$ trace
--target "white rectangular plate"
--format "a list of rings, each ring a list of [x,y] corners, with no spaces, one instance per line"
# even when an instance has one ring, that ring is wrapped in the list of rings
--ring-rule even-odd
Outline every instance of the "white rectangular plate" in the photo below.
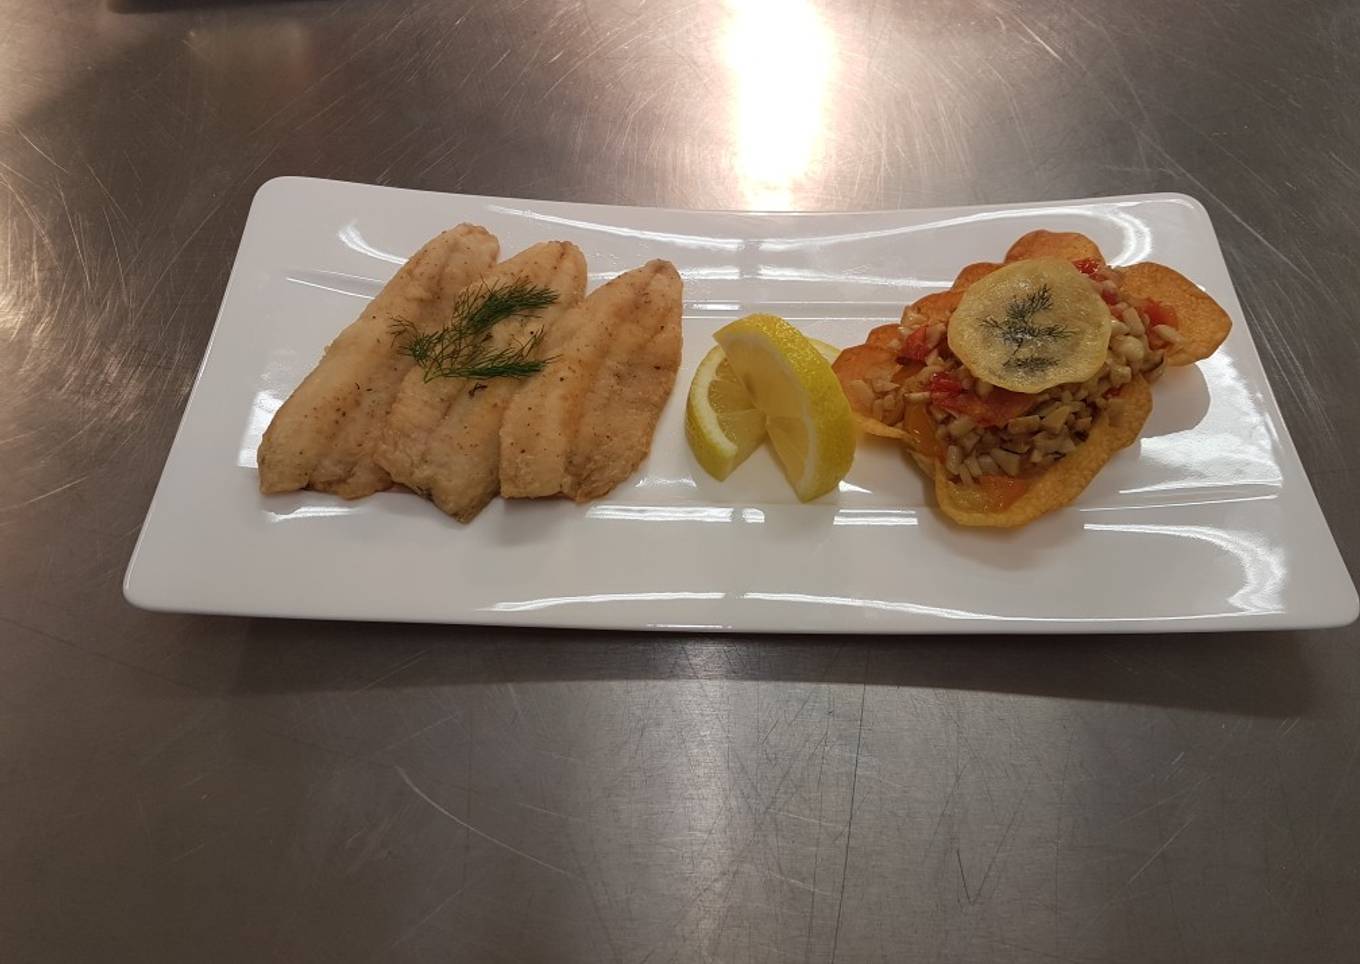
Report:
[[[133,604],[152,609],[268,616],[619,628],[687,628],[768,632],[1147,632],[1327,626],[1355,619],[1358,599],[1277,409],[1204,208],[1184,195],[1154,195],[980,208],[821,214],[711,213],[449,195],[285,177],[265,184],[255,198],[210,344],[127,573],[124,593]],[[1020,234],[1037,227],[1085,232],[1116,265],[1151,259],[1173,266],[1206,288],[1231,314],[1235,328],[1221,351],[1200,366],[1171,372],[1157,387],[1156,406],[1140,441],[1114,458],[1074,505],[1014,532],[966,530],[947,523],[897,446],[866,441],[838,494],[801,506],[764,450],[722,484],[706,476],[690,456],[682,430],[686,387],[719,325],[751,311],[772,311],[834,345],[854,344],[921,294],[948,286],[960,266],[997,259]],[[592,285],[655,257],[671,259],[685,277],[685,356],[642,471],[599,502],[496,502],[464,527],[409,493],[384,493],[353,503],[312,491],[265,498],[258,493],[254,451],[271,416],[337,333],[421,243],[460,220],[481,223],[498,235],[507,254],[542,239],[571,239],[588,257]]]

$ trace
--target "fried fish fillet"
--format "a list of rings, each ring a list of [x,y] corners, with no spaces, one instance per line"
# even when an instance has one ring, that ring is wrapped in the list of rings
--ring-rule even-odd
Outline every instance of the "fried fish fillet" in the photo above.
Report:
[[[545,333],[543,350],[554,361],[513,396],[501,430],[500,461],[501,493],[507,497],[543,497],[564,494],[581,502],[603,496],[634,471],[648,453],[658,416],[674,385],[681,352],[682,280],[671,262],[656,259],[601,286]]]
[[[425,382],[421,369],[413,369],[406,376],[389,413],[374,457],[395,481],[431,498],[440,509],[462,522],[472,520],[499,490],[500,432],[505,411],[525,381],[507,377],[478,380],[439,377]],[[557,302],[523,317],[506,319],[491,328],[492,348],[500,349],[526,344],[540,332],[550,331],[557,320],[580,301],[586,285],[586,259],[575,245],[563,241],[537,244],[500,264],[480,282],[488,288],[521,280],[556,291]],[[534,357],[542,357],[545,348],[540,341]]]
[[[433,238],[409,259],[360,315],[326,349],[320,361],[276,413],[262,439],[257,456],[261,492],[269,494],[309,488],[332,492],[352,500],[390,487],[390,475],[372,460],[374,446],[398,389],[415,362],[395,349],[389,328],[398,318],[425,332],[444,323],[447,310],[457,293],[493,268],[499,253],[498,239],[479,226],[462,224]]]

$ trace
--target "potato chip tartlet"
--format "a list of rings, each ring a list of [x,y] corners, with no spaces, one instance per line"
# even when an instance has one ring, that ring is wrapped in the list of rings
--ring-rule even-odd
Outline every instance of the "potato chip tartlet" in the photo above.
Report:
[[[1232,322],[1217,302],[1173,269],[1149,261],[1118,269],[1107,264],[1097,245],[1085,235],[1038,230],[1021,237],[1000,263],[977,263],[962,269],[950,290],[927,295],[906,308],[900,323],[873,328],[864,344],[845,349],[833,365],[861,428],[872,434],[901,439],[923,471],[933,478],[940,509],[955,522],[969,526],[1018,527],[1073,501],[1114,453],[1135,441],[1152,408],[1152,386],[1170,366],[1188,365],[1211,355],[1226,337]]]

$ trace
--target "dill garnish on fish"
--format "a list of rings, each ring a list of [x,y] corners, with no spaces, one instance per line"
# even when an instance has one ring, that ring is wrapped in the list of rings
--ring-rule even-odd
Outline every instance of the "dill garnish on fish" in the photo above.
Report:
[[[550,359],[535,359],[534,355],[542,337],[541,331],[510,345],[496,346],[490,335],[497,322],[529,315],[556,302],[559,295],[552,288],[534,285],[523,278],[500,284],[472,286],[460,294],[452,306],[450,322],[436,330],[422,334],[412,322],[396,318],[389,329],[399,352],[412,358],[421,367],[425,383],[437,378],[490,379],[500,377],[523,378],[541,371]]]

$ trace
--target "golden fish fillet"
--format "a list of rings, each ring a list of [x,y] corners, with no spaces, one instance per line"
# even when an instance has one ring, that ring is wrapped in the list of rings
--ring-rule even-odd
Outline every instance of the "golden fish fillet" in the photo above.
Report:
[[[525,382],[521,379],[503,377],[486,379],[438,378],[426,381],[420,368],[408,372],[389,414],[374,458],[396,481],[432,499],[441,510],[464,522],[474,518],[499,490],[499,444],[501,425],[506,409]],[[523,317],[508,318],[491,328],[492,348],[499,349],[525,345],[540,332],[551,331],[555,322],[583,297],[586,279],[585,258],[576,246],[563,241],[537,244],[500,264],[479,283],[489,288],[519,280],[557,292],[557,302]],[[533,357],[542,357],[545,349],[541,341]]]
[[[373,461],[374,446],[400,385],[415,362],[396,350],[390,328],[399,319],[424,332],[441,326],[456,294],[492,269],[500,252],[496,238],[480,226],[462,224],[432,239],[407,261],[354,322],[344,329],[326,349],[320,361],[276,413],[262,439],[257,455],[260,490],[267,494],[310,488],[335,493],[351,500],[391,487],[391,476]]]
[[[659,414],[672,389],[680,361],[683,282],[671,262],[656,259],[601,286],[545,333],[543,351],[554,360],[514,396],[501,429],[500,461],[501,493],[507,497],[543,497],[564,494],[581,502],[602,496],[634,472],[648,453]]]

